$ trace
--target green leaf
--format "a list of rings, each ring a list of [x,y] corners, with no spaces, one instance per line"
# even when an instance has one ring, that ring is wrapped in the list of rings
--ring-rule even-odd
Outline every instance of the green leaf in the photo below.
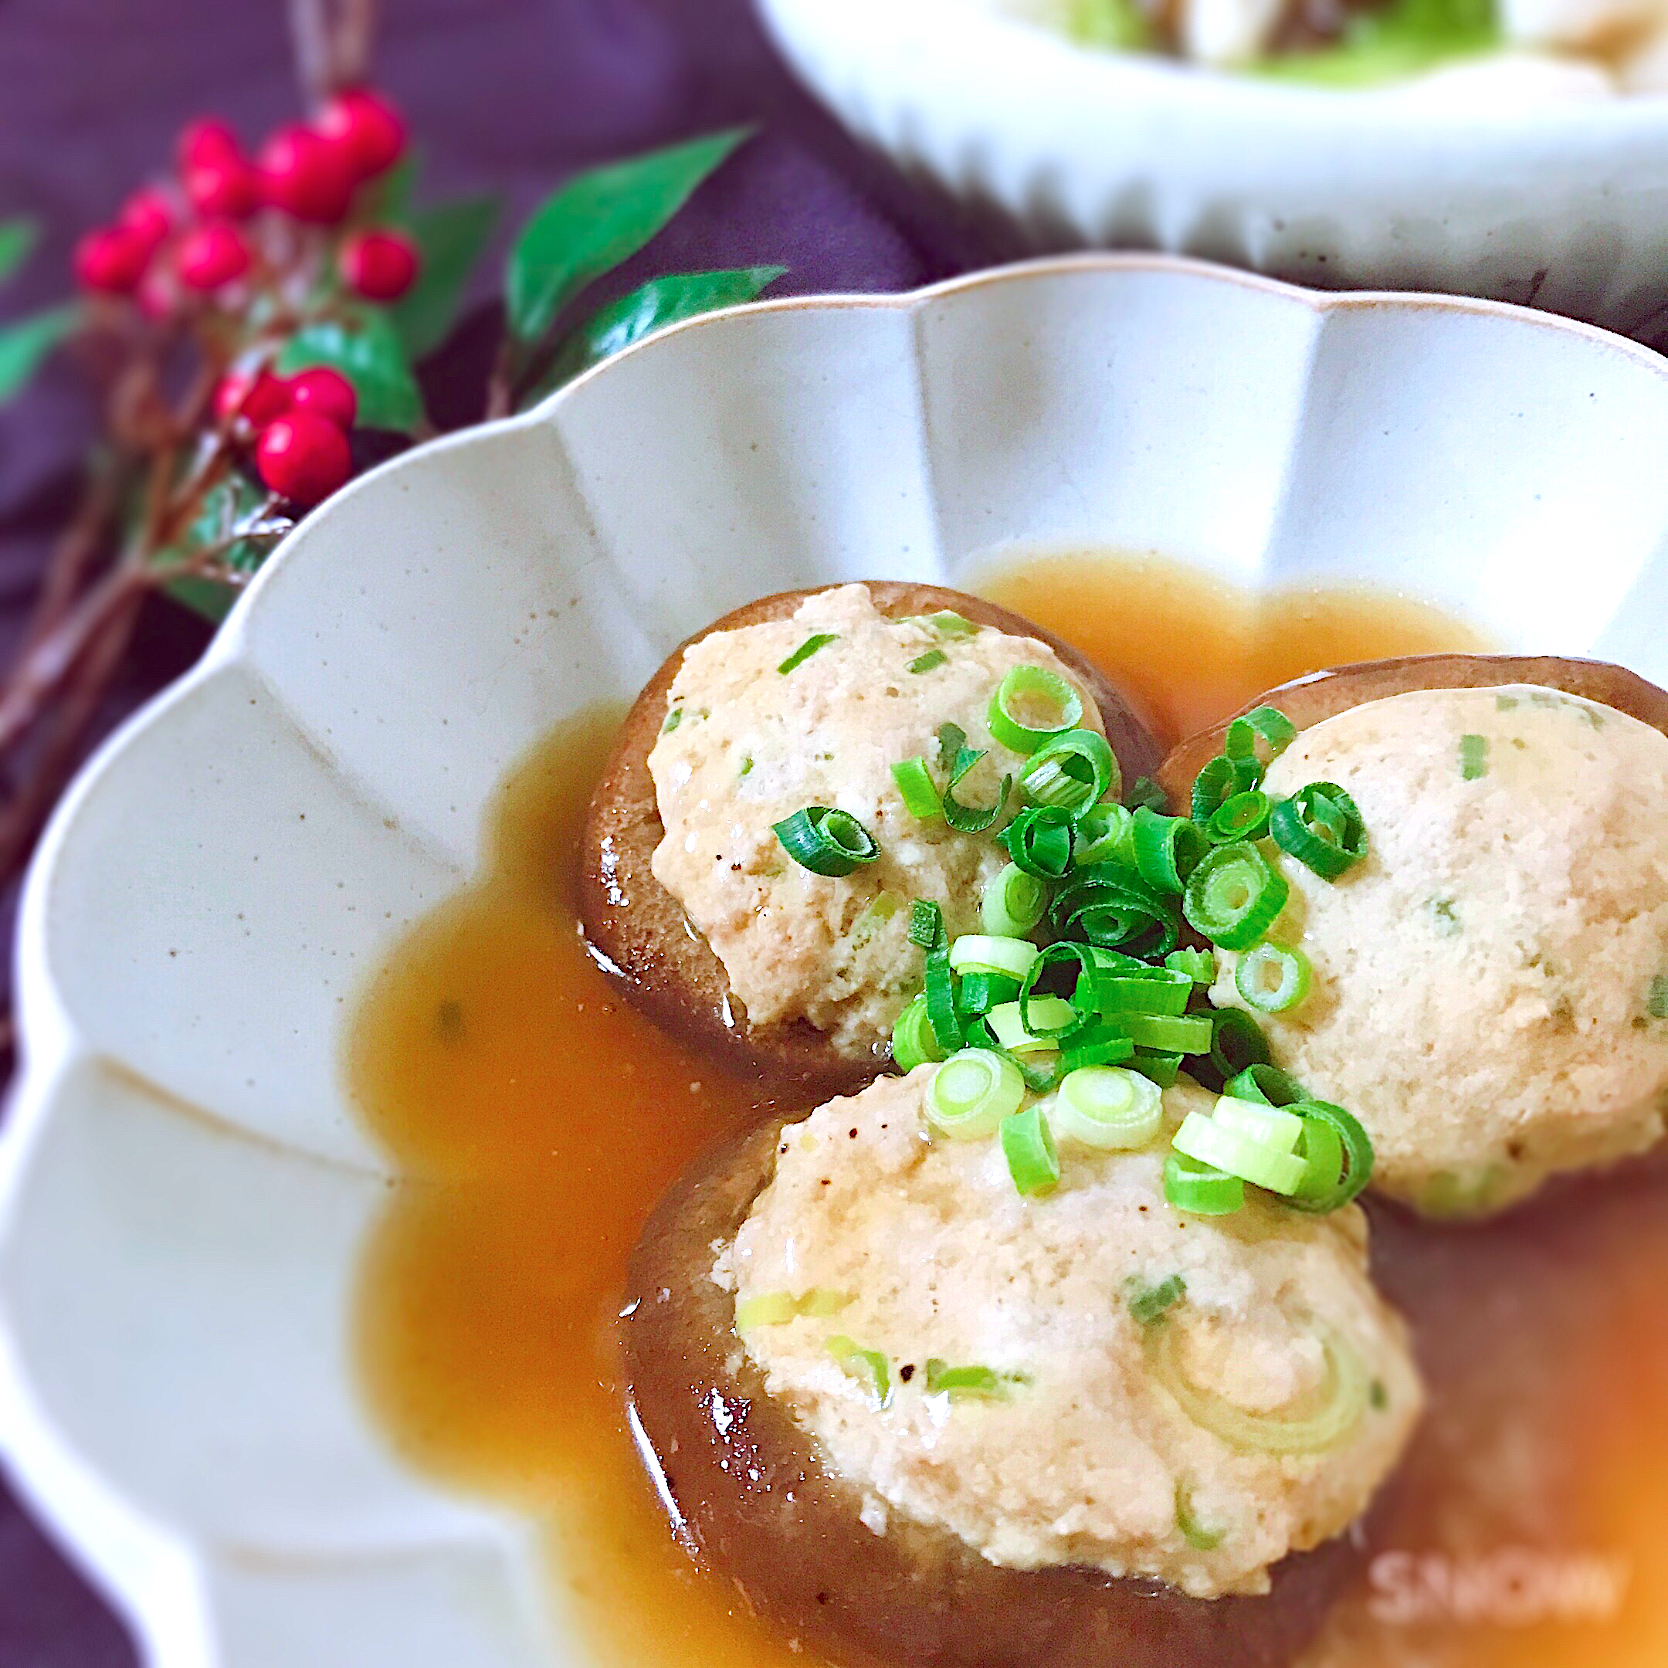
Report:
[[[235,471],[220,481],[205,497],[201,508],[177,546],[157,555],[157,565],[169,565],[194,550],[201,551],[219,544],[242,526],[255,524],[266,501],[265,492],[244,474]],[[164,588],[173,598],[216,624],[223,619],[237,599],[238,589],[211,577],[189,576],[169,581]],[[287,521],[277,529],[255,534],[236,543],[220,557],[226,566],[252,576],[263,565]]]
[[[734,129],[576,175],[545,201],[524,225],[511,250],[506,279],[506,307],[510,330],[524,342],[536,341],[550,326],[560,310],[590,283],[643,247],[676,214],[696,188],[749,136],[749,129]]]
[[[0,222],[0,282],[5,281],[19,267],[35,245],[38,237],[38,225],[30,219],[19,218]]]
[[[289,340],[279,357],[277,369],[286,374],[311,366],[324,365],[336,369],[353,384],[359,399],[358,423],[367,426],[411,432],[423,421],[422,401],[407,352],[386,311],[368,308],[347,322],[329,321],[307,325]]]
[[[216,625],[223,621],[237,599],[237,593],[226,585],[202,577],[185,577],[168,581],[163,588],[169,596]]]
[[[391,319],[412,361],[419,360],[443,342],[451,330],[466,283],[492,235],[502,206],[496,197],[478,195],[410,213],[403,222],[419,249],[421,261],[418,277],[411,290],[390,309]]]
[[[788,270],[778,265],[661,276],[603,307],[565,338],[548,371],[520,403],[523,410],[584,370],[631,345],[656,329],[721,308],[750,301]]]
[[[76,328],[80,320],[80,308],[72,302],[41,312],[0,329],[0,402],[9,399],[20,392],[52,349]]]
[[[422,157],[417,147],[411,147],[393,167],[363,188],[355,205],[355,219],[362,223],[383,223],[405,220],[421,170]]]

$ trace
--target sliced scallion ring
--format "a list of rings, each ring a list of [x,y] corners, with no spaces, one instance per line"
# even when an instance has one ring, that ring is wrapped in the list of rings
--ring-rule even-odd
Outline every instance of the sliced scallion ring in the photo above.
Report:
[[[1003,1119],[1000,1125],[1000,1139],[1011,1177],[1018,1192],[1027,1197],[1041,1196],[1053,1191],[1058,1182],[1060,1171],[1057,1153],[1049,1126],[1040,1106],[1033,1105]]]
[[[1236,1131],[1261,1145],[1282,1153],[1296,1153],[1304,1128],[1304,1121],[1301,1116],[1257,1100],[1243,1100],[1224,1094],[1217,1101],[1210,1115],[1218,1124]]]
[[[942,815],[942,804],[936,787],[928,770],[924,757],[916,756],[910,759],[892,763],[890,769],[907,811],[918,820],[934,820]]]
[[[1304,1089],[1288,1074],[1264,1061],[1245,1066],[1226,1081],[1223,1092],[1237,1099],[1259,1101],[1267,1105],[1283,1108],[1307,1098]]]
[[[1271,798],[1259,788],[1233,794],[1219,806],[1204,826],[1204,835],[1212,844],[1225,844],[1243,840],[1255,840],[1267,832],[1272,806]]]
[[[1033,996],[1028,1001],[1032,1019],[1041,1029],[1035,1032],[1026,1028],[1019,1001],[1001,1004],[989,1010],[983,1018],[1001,1047],[1017,1055],[1057,1049],[1063,1029],[1069,1029],[1078,1023],[1080,1018],[1070,1003],[1059,996]]]
[[[1020,790],[1033,804],[1063,808],[1075,818],[1121,789],[1121,775],[1117,760],[1105,737],[1091,729],[1076,727],[1046,741],[1032,753],[1019,777]]]
[[[1254,759],[1260,770],[1264,769],[1290,745],[1297,735],[1297,728],[1282,712],[1271,706],[1263,705],[1230,721],[1226,731],[1223,751],[1231,760]]]
[[[1080,935],[1093,946],[1123,949],[1158,958],[1175,948],[1180,935],[1173,902],[1155,891],[1130,866],[1110,860],[1074,870],[1051,901],[1050,917],[1057,931],[1066,936]]]
[[[1149,1049],[1134,1049],[1128,1060],[1129,1069],[1137,1071],[1146,1076],[1162,1089],[1172,1087],[1177,1081],[1184,1058],[1180,1053]]]
[[[1345,789],[1331,782],[1313,782],[1273,808],[1270,820],[1270,833],[1280,848],[1326,880],[1335,880],[1366,855],[1369,841],[1359,809]]]
[[[1224,1081],[1233,1078],[1250,1067],[1267,1063],[1270,1057],[1267,1039],[1255,1020],[1238,1007],[1211,1010],[1212,1037],[1209,1054],[1211,1064]]]
[[[1193,821],[1204,828],[1226,802],[1236,795],[1256,787],[1261,774],[1254,758],[1237,760],[1221,754],[1210,760],[1197,774],[1191,792],[1190,810]]]
[[[938,1045],[929,1019],[926,997],[924,993],[918,995],[903,1009],[894,1025],[892,1035],[892,1053],[894,1062],[901,1072],[908,1073],[920,1064],[945,1059],[945,1053]]]
[[[1196,1215],[1221,1216],[1234,1214],[1244,1206],[1244,1181],[1207,1164],[1201,1164],[1174,1150],[1166,1157],[1163,1179],[1165,1199],[1172,1207]]]
[[[1021,937],[1036,927],[1046,907],[1048,896],[1047,886],[1036,877],[1027,874],[1011,861],[984,885],[981,895],[981,922],[987,933],[1000,936]]]
[[[981,1016],[997,1005],[1018,1000],[1021,992],[1021,980],[1003,974],[987,972],[970,972],[960,977],[956,995],[957,1011],[965,1018]]]
[[[950,947],[949,962],[952,972],[962,974],[982,972],[998,973],[1022,982],[1043,953],[1034,943],[1022,938],[981,934],[964,934],[956,939]]]
[[[1374,1154],[1370,1139],[1359,1121],[1342,1107],[1322,1101],[1306,1100],[1293,1103],[1287,1110],[1305,1120],[1305,1135],[1298,1148],[1306,1163],[1305,1178],[1290,1202],[1298,1208],[1320,1214],[1339,1209],[1353,1200],[1367,1185],[1373,1172]],[[1331,1174],[1332,1186],[1328,1186],[1329,1167],[1332,1161],[1332,1147],[1314,1127],[1322,1125],[1337,1137],[1342,1153],[1342,1170]]]
[[[1133,813],[1132,846],[1137,869],[1143,879],[1160,892],[1174,895],[1182,893],[1189,876],[1206,853],[1207,843],[1203,832],[1190,819],[1164,816],[1143,805]]]
[[[964,805],[956,796],[956,790],[967,775],[986,755],[986,751],[963,746],[956,751],[941,799],[942,814],[950,827],[961,833],[979,833],[991,827],[1004,807],[1012,785],[1012,775],[1004,775],[993,803],[986,808]]]
[[[1046,881],[1059,881],[1071,867],[1073,842],[1070,813],[1058,806],[1032,806],[1021,811],[999,837],[1015,865],[1025,873]]]
[[[1077,818],[1074,828],[1073,864],[1081,867],[1108,860],[1116,860],[1134,866],[1134,856],[1131,841],[1133,814],[1128,808],[1113,801],[1103,801],[1092,806]]]
[[[1145,1146],[1159,1133],[1163,1119],[1161,1090],[1143,1075],[1115,1066],[1089,1066],[1066,1072],[1057,1089],[1054,1114],[1059,1136],[1099,1150],[1133,1149]]]
[[[1084,711],[1082,696],[1068,681],[1048,668],[1023,665],[1010,668],[993,692],[987,714],[988,726],[996,740],[1021,755],[1029,756],[1049,740],[1079,725]]]
[[[1308,958],[1300,949],[1284,947],[1266,941],[1241,954],[1235,968],[1235,985],[1242,999],[1262,1013],[1283,1013],[1300,1004],[1309,993],[1312,971]]]
[[[1185,1014],[1194,984],[1184,972],[1166,967],[1158,968],[1138,964],[1130,969],[1096,969],[1094,980],[1095,1003],[1103,1016],[1134,1014],[1177,1016]]]
[[[1188,948],[1171,951],[1164,959],[1165,967],[1186,974],[1194,984],[1208,987],[1214,982],[1217,970],[1216,957],[1212,951]]]
[[[990,1049],[967,1048],[951,1056],[935,1071],[927,1093],[924,1112],[928,1122],[937,1133],[953,1140],[983,1139],[995,1133],[1002,1119],[1016,1111],[1024,1101],[1025,1083],[1015,1062]]]
[[[1069,1072],[1088,1067],[1109,1066],[1132,1060],[1136,1052],[1134,1043],[1125,1030],[1115,1023],[1102,1022],[1093,1024],[1073,1034],[1061,1047],[1060,1060],[1063,1070]]]
[[[828,877],[846,876],[878,857],[880,847],[857,819],[841,809],[810,805],[772,826],[780,842],[792,860],[811,872]]]
[[[1126,1013],[1118,1015],[1118,1023],[1136,1045],[1161,1051],[1188,1054],[1206,1054],[1210,1048],[1213,1032],[1211,1017],[1206,1014],[1172,1016],[1168,1015]]]
[[[1172,1139],[1172,1145],[1178,1153],[1284,1197],[1294,1193],[1304,1176],[1304,1160],[1294,1153],[1267,1146],[1198,1112],[1190,1112]]]
[[[1290,893],[1287,881],[1272,867],[1257,846],[1244,841],[1213,848],[1192,872],[1181,903],[1184,916],[1201,935],[1224,949],[1245,950],[1258,942],[1280,914]]]

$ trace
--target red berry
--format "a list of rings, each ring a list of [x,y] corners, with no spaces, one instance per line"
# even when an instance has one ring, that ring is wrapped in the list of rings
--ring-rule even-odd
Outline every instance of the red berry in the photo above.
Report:
[[[157,187],[145,187],[130,196],[119,211],[117,223],[144,238],[152,250],[166,238],[173,226],[173,208],[167,196]]]
[[[318,415],[344,431],[352,428],[357,412],[357,394],[349,380],[331,367],[319,366],[299,372],[290,379],[287,385],[290,409]]]
[[[367,179],[384,171],[400,158],[406,148],[406,131],[402,119],[392,105],[371,90],[360,88],[346,91],[334,97],[317,118],[317,130],[340,147],[350,159],[356,181]]]
[[[237,228],[223,222],[209,222],[193,228],[185,234],[175,253],[175,269],[180,282],[188,288],[202,292],[213,291],[242,276],[251,264],[250,246]]]
[[[233,153],[202,158],[186,172],[184,180],[186,193],[194,208],[202,215],[242,220],[260,206],[261,196],[260,182],[252,167],[240,156]]]
[[[258,164],[267,201],[299,220],[327,225],[341,219],[347,211],[354,186],[353,172],[344,151],[307,127],[290,125],[271,136],[261,150]]]
[[[262,481],[274,492],[304,505],[315,505],[344,485],[352,471],[348,440],[342,429],[316,413],[301,411],[281,415],[265,427],[256,446],[256,463]]]
[[[117,294],[129,293],[137,286],[149,263],[153,246],[143,234],[131,228],[118,225],[93,230],[80,239],[74,251],[73,264],[77,281],[86,289]]]
[[[292,407],[292,385],[263,366],[253,371],[234,369],[223,376],[216,389],[214,403],[215,415],[224,423],[242,416],[259,429]]]
[[[344,281],[358,294],[368,299],[386,302],[396,300],[411,287],[418,270],[418,253],[409,239],[399,233],[371,230],[353,237],[341,249],[339,268]]]
[[[176,147],[176,157],[182,176],[203,162],[224,157],[238,157],[242,152],[237,135],[227,123],[215,118],[204,118],[189,123],[180,133]]]

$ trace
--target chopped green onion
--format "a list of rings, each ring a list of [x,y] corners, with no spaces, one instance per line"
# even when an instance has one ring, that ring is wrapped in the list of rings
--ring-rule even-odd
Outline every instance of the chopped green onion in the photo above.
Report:
[[[1093,946],[1122,947],[1158,958],[1176,947],[1180,929],[1172,904],[1146,884],[1133,869],[1117,862],[1103,862],[1074,870],[1051,902],[1050,913],[1055,928],[1064,935],[1079,934]]]
[[[1075,1033],[1061,1046],[1060,1065],[1066,1073],[1089,1067],[1109,1066],[1132,1060],[1136,1052],[1134,1043],[1123,1029],[1114,1023],[1097,1023]]]
[[[1162,1051],[1189,1054],[1206,1054],[1211,1044],[1213,1031],[1210,1017],[1206,1014],[1175,1016],[1130,1013],[1120,1015],[1118,1023],[1138,1046]]]
[[[1032,753],[1019,778],[1020,791],[1035,804],[1059,807],[1078,817],[1102,800],[1115,795],[1121,786],[1121,775],[1117,759],[1105,737],[1093,729],[1077,728],[1051,738]]]
[[[917,756],[907,760],[891,764],[890,771],[909,814],[920,820],[930,820],[942,816],[942,804],[923,757]]]
[[[1312,971],[1308,957],[1299,949],[1283,947],[1266,941],[1243,954],[1235,967],[1235,985],[1241,997],[1260,1012],[1282,1013],[1301,1003],[1309,993]]]
[[[925,993],[917,995],[903,1010],[894,1025],[892,1035],[892,1054],[894,1062],[902,1072],[908,1073],[923,1063],[942,1060],[946,1054],[938,1045],[933,1033],[928,1013]]]
[[[1079,725],[1084,712],[1083,701],[1077,690],[1060,675],[1043,667],[1023,665],[1010,668],[992,694],[986,717],[995,740],[1026,757],[1052,738]],[[1027,724],[1016,709],[1046,709],[1039,724]]]
[[[1182,914],[1201,935],[1224,949],[1246,950],[1259,941],[1279,915],[1289,896],[1289,884],[1270,864],[1256,845],[1240,842],[1213,848],[1189,877],[1182,903]]]
[[[994,1369],[980,1365],[952,1367],[940,1358],[931,1357],[924,1364],[925,1387],[928,1395],[947,1394],[953,1398],[966,1395],[1007,1400],[1014,1377],[998,1374]]]
[[[981,628],[954,610],[939,610],[924,617],[925,621],[942,636],[948,638],[962,638],[976,634]]]
[[[1235,1077],[1248,1068],[1269,1062],[1270,1053],[1266,1037],[1255,1020],[1241,1009],[1230,1007],[1212,1010],[1209,1015],[1213,1028],[1209,1056],[1211,1064],[1224,1080]]]
[[[1073,842],[1070,813],[1063,808],[1052,806],[1033,806],[1020,811],[998,838],[1008,851],[1014,863],[1021,871],[1043,880],[1057,881],[1064,877],[1071,865]]]
[[[948,949],[941,931],[936,942],[925,953],[925,995],[929,1024],[939,1048],[946,1056],[962,1047],[964,1039],[962,1024],[956,1010],[954,981],[949,966]]]
[[[1173,1148],[1182,1155],[1285,1197],[1295,1192],[1304,1175],[1305,1161],[1294,1153],[1279,1151],[1220,1123],[1204,1113],[1190,1112],[1172,1138]]]
[[[1137,870],[1147,883],[1163,893],[1181,894],[1188,877],[1206,852],[1207,844],[1202,831],[1190,819],[1163,816],[1144,805],[1134,813],[1132,844]]]
[[[798,1311],[801,1315],[816,1318],[824,1318],[840,1311],[853,1301],[852,1295],[828,1287],[812,1287],[797,1300]]]
[[[1186,1290],[1186,1281],[1180,1273],[1173,1273],[1157,1284],[1143,1289],[1130,1299],[1128,1306],[1132,1318],[1139,1324],[1145,1326],[1153,1324],[1184,1298]]]
[[[820,806],[808,806],[772,827],[790,858],[805,869],[823,876],[836,877],[848,875],[861,866],[874,861],[880,852],[877,843],[858,820],[843,810]]]
[[[944,932],[941,907],[935,902],[920,899],[912,901],[908,937],[911,943],[923,949],[931,949]]]
[[[1273,803],[1268,795],[1260,790],[1248,790],[1233,795],[1223,802],[1211,816],[1203,829],[1206,837],[1213,845],[1260,838],[1267,830]]]
[[[999,1045],[1016,1054],[1056,1048],[1063,1029],[1073,1028],[1081,1019],[1069,1002],[1057,996],[1033,996],[1028,1003],[1033,1019],[1042,1029],[1034,1031],[1027,1027],[1018,1001],[998,1005],[989,1010],[984,1019]]]
[[[1217,970],[1216,957],[1212,951],[1190,948],[1184,948],[1170,952],[1165,958],[1165,967],[1183,973],[1195,984],[1208,987],[1214,982]]]
[[[1304,1121],[1301,1116],[1256,1100],[1241,1100],[1225,1094],[1219,1097],[1210,1115],[1214,1121],[1272,1150],[1284,1153],[1296,1153],[1304,1129]]]
[[[1368,842],[1365,827],[1356,804],[1343,788],[1324,781],[1309,784],[1275,807],[1270,818],[1270,832],[1279,847],[1325,879],[1334,880],[1366,855]]]
[[[684,710],[681,706],[671,709],[662,726],[661,734],[668,734],[677,729],[684,716]]]
[[[891,1400],[890,1365],[887,1356],[878,1351],[860,1347],[847,1335],[837,1334],[827,1340],[826,1349],[843,1371],[865,1388],[881,1408],[888,1406]]]
[[[981,1016],[997,1005],[1017,1000],[1021,990],[1021,980],[1003,974],[984,972],[973,972],[960,977],[956,998],[957,1012],[965,1018]]]
[[[1021,937],[1036,927],[1046,907],[1048,895],[1047,888],[1038,878],[1027,874],[1011,861],[986,883],[981,894],[981,922],[987,932],[998,936]]]
[[[1226,802],[1238,794],[1256,787],[1261,772],[1254,758],[1235,760],[1223,754],[1211,759],[1199,772],[1192,787],[1190,808],[1192,820],[1204,828]]]
[[[990,972],[1003,974],[1022,982],[1043,953],[1037,946],[1024,938],[981,934],[963,934],[952,943],[949,954],[950,968],[954,973]]]
[[[1659,1019],[1668,1018],[1668,974],[1659,973],[1653,976],[1646,1003],[1646,1012],[1649,1017]]]
[[[770,1291],[737,1302],[735,1312],[735,1331],[744,1333],[756,1327],[786,1324],[798,1316],[799,1308],[796,1299],[788,1291]]]
[[[865,907],[854,922],[850,936],[851,943],[860,946],[868,941],[879,928],[896,915],[900,906],[899,901],[890,891],[881,890]]]
[[[1148,1360],[1154,1375],[1192,1422],[1241,1451],[1280,1454],[1310,1454],[1332,1449],[1355,1428],[1367,1405],[1369,1374],[1358,1352],[1338,1331],[1320,1321],[1312,1323],[1313,1333],[1322,1346],[1326,1375],[1316,1391],[1303,1397],[1297,1409],[1289,1413],[1253,1413],[1189,1378],[1182,1350],[1182,1327],[1172,1320],[1145,1332]]]
[[[751,772],[754,767],[754,758],[750,755],[745,755],[737,772],[738,778],[743,778]]]
[[[1052,1192],[1058,1182],[1060,1170],[1057,1154],[1049,1127],[1040,1107],[1034,1105],[1022,1111],[1009,1114],[1000,1124],[1001,1145],[1015,1188],[1022,1196],[1035,1197]]]
[[[1469,781],[1479,779],[1486,775],[1487,769],[1488,739],[1480,734],[1464,734],[1459,739],[1459,753],[1462,779]]]
[[[1304,1090],[1290,1075],[1264,1061],[1248,1065],[1225,1082],[1223,1093],[1239,1100],[1259,1101],[1267,1105],[1283,1108],[1306,1098]]]
[[[1221,1529],[1207,1530],[1201,1526],[1194,1512],[1190,1483],[1184,1478],[1178,1478],[1175,1485],[1174,1500],[1176,1525],[1186,1544],[1195,1550],[1205,1552],[1215,1550],[1224,1540],[1226,1531]]]
[[[952,1140],[982,1139],[994,1133],[1003,1118],[1018,1110],[1024,1099],[1025,1085],[1017,1064],[991,1049],[967,1048],[949,1057],[934,1074],[927,1094],[925,1115],[933,1130]]]
[[[1177,1052],[1143,1049],[1134,1049],[1128,1060],[1129,1069],[1136,1071],[1147,1077],[1162,1089],[1172,1087],[1177,1080],[1185,1057]]]
[[[1222,1216],[1234,1214],[1243,1207],[1245,1200],[1243,1181],[1210,1165],[1199,1163],[1173,1150],[1166,1157],[1163,1180],[1165,1198],[1172,1207],[1195,1215]]]
[[[1132,811],[1144,805],[1156,810],[1164,810],[1168,803],[1167,795],[1161,786],[1151,778],[1143,775],[1137,778],[1125,795],[1126,804]]]
[[[923,674],[947,663],[948,657],[942,649],[934,648],[922,654],[908,664],[907,670],[912,674]]]
[[[1374,1165],[1374,1152],[1368,1135],[1357,1119],[1343,1108],[1323,1101],[1307,1100],[1293,1103],[1287,1110],[1304,1120],[1304,1134],[1299,1144],[1299,1155],[1305,1159],[1305,1175],[1290,1202],[1298,1208],[1315,1213],[1328,1213],[1350,1203],[1368,1185]],[[1341,1151],[1341,1167],[1331,1142],[1322,1131],[1334,1136]]]
[[[826,633],[818,633],[808,638],[795,649],[777,668],[779,674],[788,674],[821,649],[837,640],[838,634]]]
[[[1223,749],[1226,756],[1235,761],[1252,760],[1260,773],[1296,739],[1296,726],[1278,709],[1264,705],[1232,720],[1226,730]]]
[[[1021,1015],[1028,1033],[1064,1039],[1079,1031],[1093,1021],[1097,1012],[1095,985],[1096,970],[1090,946],[1062,941],[1050,945],[1038,954],[1026,973],[1018,1000]],[[1037,995],[1035,987],[1048,968],[1067,961],[1074,962],[1081,969],[1074,1001],[1068,1004],[1072,1017],[1070,1023],[1057,1028],[1038,1018],[1039,1006],[1050,998]]]
[[[938,767],[947,772],[952,768],[957,756],[967,743],[966,732],[952,722],[947,722],[939,727],[936,733],[939,746]]]
[[[1097,1150],[1135,1149],[1147,1145],[1159,1132],[1163,1119],[1161,1092],[1148,1078],[1115,1066],[1088,1066],[1067,1072],[1058,1086],[1055,1113],[1060,1135]]]
[[[1156,968],[1138,964],[1130,969],[1096,969],[1093,978],[1094,1004],[1104,1016],[1138,1014],[1180,1016],[1185,1013],[1193,988],[1192,980],[1184,973],[1168,968]]]
[[[948,825],[959,832],[972,834],[982,832],[993,824],[1006,803],[1012,784],[1012,775],[1004,775],[994,802],[987,809],[963,805],[955,796],[955,790],[963,779],[986,755],[986,751],[963,746],[956,752],[942,797],[942,811]]]
[[[1134,857],[1131,841],[1133,815],[1128,809],[1114,801],[1103,801],[1079,815],[1074,826],[1073,847],[1073,864],[1080,867],[1107,860],[1117,860],[1133,867]]]

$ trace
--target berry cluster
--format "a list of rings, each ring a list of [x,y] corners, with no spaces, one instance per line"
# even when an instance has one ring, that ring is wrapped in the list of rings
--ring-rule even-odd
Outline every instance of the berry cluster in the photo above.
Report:
[[[409,239],[394,229],[351,224],[363,186],[387,172],[407,149],[404,123],[390,102],[367,88],[339,92],[310,123],[281,127],[250,157],[229,125],[209,118],[191,123],[179,137],[176,180],[144,188],[128,199],[113,224],[91,231],[78,243],[73,263],[82,288],[105,295],[133,296],[146,316],[165,319],[192,297],[241,300],[234,287],[271,288],[292,266],[299,233],[342,227],[343,235],[330,241],[337,273],[349,291],[383,304],[406,293],[418,273],[418,253]]]
[[[234,439],[252,442],[253,458],[258,476],[270,491],[305,507],[317,504],[344,485],[352,472],[348,435],[358,410],[354,387],[338,372],[322,365],[282,378],[263,365],[247,370],[233,370],[221,379],[214,396],[215,417]]]

